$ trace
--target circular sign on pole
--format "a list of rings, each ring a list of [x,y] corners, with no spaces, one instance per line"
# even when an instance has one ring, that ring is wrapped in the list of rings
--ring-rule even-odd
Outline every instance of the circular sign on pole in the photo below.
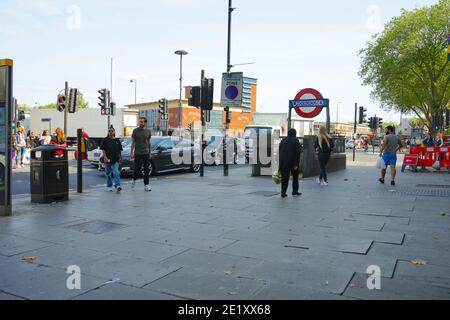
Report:
[[[231,85],[226,88],[225,94],[228,99],[233,100],[237,98],[239,94],[239,91],[237,87],[233,85]]]
[[[322,111],[324,106],[320,105],[310,105],[312,106],[308,106],[296,107],[295,109],[296,113],[301,117],[306,118],[314,118],[319,115]],[[296,95],[295,100],[322,100],[323,98],[322,94],[318,91],[314,89],[308,88],[309,89],[304,89],[302,90]]]

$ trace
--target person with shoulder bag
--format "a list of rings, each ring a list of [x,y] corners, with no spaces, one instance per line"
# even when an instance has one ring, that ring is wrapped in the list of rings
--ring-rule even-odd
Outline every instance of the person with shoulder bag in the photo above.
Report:
[[[315,143],[315,148],[318,153],[318,157],[320,168],[320,175],[318,179],[317,177],[317,182],[322,186],[328,186],[328,179],[326,169],[328,163],[331,157],[332,150],[334,149],[334,143],[331,137],[327,132],[326,127],[321,127]]]

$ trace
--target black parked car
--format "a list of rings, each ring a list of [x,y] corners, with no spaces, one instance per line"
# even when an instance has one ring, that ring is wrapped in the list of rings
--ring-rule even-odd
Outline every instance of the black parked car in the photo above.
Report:
[[[200,169],[200,147],[189,140],[177,137],[160,137],[156,136],[151,138],[151,159],[149,168],[150,176],[158,173],[175,171],[176,170],[189,170],[192,172],[198,172]],[[122,174],[127,175],[133,174],[134,170],[134,161],[131,160],[131,137],[126,137],[121,139],[123,150],[122,155],[123,161],[121,165],[121,170]]]

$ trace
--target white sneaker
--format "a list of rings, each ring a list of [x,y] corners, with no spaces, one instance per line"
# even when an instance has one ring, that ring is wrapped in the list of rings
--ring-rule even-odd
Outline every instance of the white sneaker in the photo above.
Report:
[[[316,178],[316,182],[319,184],[323,183],[322,182],[320,178]]]
[[[144,189],[147,193],[148,192],[152,191],[149,185],[146,185]]]
[[[321,186],[328,186],[328,182],[323,181],[321,184]]]
[[[109,192],[113,192],[113,188],[112,187],[108,187],[107,190]]]

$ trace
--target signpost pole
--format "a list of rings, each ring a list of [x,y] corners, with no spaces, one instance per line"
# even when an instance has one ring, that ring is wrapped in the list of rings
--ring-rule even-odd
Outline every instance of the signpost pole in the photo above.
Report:
[[[228,13],[228,33],[227,56],[227,72],[229,77],[229,75],[232,67],[231,62],[231,39],[232,17],[232,12],[235,10],[232,6],[232,0],[229,0]],[[223,144],[223,176],[229,176],[229,169],[227,161],[227,137],[229,125],[228,123],[229,113],[229,108],[225,108],[225,126]]]
[[[82,162],[82,138],[83,140],[82,133],[82,129],[78,129],[77,132],[77,151],[78,155],[77,160],[77,192],[79,193],[83,193],[83,189]]]
[[[205,115],[205,111],[200,108],[201,118],[201,146],[200,144],[201,150],[201,160],[200,173],[200,177],[204,177],[204,154],[205,148],[204,133],[206,128]],[[201,72],[201,81],[202,85],[205,78],[205,72],[203,69]]]
[[[66,99],[64,113],[64,134],[66,138],[67,136],[67,132],[68,110],[69,92],[69,84],[66,80],[65,85],[65,95]],[[51,130],[50,129],[50,134],[52,134]]]
[[[328,105],[326,113],[326,125],[327,133],[330,134],[331,130],[331,124],[330,109],[330,105]]]
[[[292,110],[291,106],[289,106],[288,119],[288,132],[291,129],[292,125]]]
[[[354,135],[353,139],[357,138],[356,137],[357,131],[357,117],[358,107],[358,103],[355,103],[355,110],[354,127]],[[355,162],[356,158],[356,146],[354,143],[353,148],[353,162]]]

